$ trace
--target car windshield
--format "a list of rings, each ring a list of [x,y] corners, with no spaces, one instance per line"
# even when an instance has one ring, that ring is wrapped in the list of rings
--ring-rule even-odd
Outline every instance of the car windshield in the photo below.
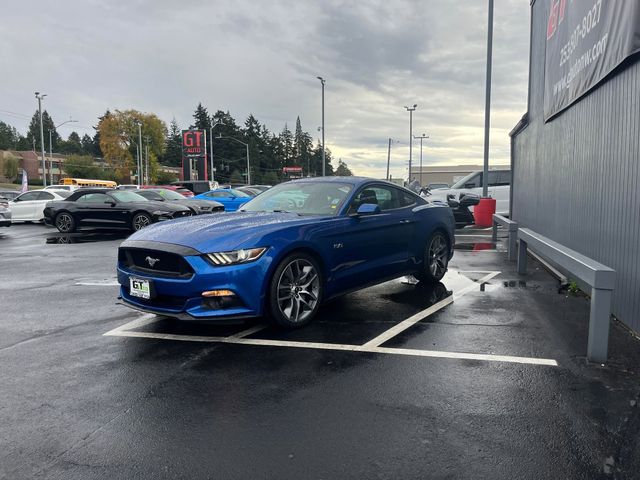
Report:
[[[473,177],[478,173],[476,172],[472,172],[455,183],[450,187],[453,189],[463,189],[465,184],[466,183]]]
[[[119,202],[127,203],[143,201],[149,201],[144,197],[131,191],[125,190],[121,190],[117,191],[113,191],[109,194]]]
[[[142,190],[140,190],[135,192],[137,194],[144,197],[149,200],[159,201],[163,200],[162,196],[156,191]]]
[[[280,184],[264,192],[243,206],[241,211],[284,211],[296,213],[303,215],[336,215],[354,186],[336,182],[295,182]]]
[[[179,193],[175,191],[167,189],[160,189],[153,192],[156,193],[168,200],[184,200],[185,197]]]
[[[233,196],[243,198],[248,198],[251,196],[239,190],[233,189],[228,189],[232,194]]]

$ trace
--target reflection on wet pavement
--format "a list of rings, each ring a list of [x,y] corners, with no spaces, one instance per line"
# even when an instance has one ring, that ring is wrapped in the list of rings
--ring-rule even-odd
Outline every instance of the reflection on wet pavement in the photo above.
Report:
[[[87,232],[81,232],[70,234],[59,234],[51,235],[46,237],[46,244],[65,244],[88,243],[121,240],[125,239],[131,234],[126,231],[115,232],[111,231],[89,231]]]

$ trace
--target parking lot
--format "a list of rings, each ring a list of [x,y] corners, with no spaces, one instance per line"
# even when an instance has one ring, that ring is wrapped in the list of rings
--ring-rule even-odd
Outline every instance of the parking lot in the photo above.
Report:
[[[534,261],[527,277],[517,276],[515,265],[507,262],[502,241],[493,245],[488,230],[459,230],[456,251],[443,283],[429,288],[407,277],[348,295],[324,305],[317,319],[305,329],[284,332],[259,321],[220,326],[177,321],[135,312],[119,303],[115,271],[117,247],[126,236],[98,231],[64,236],[40,225],[15,225],[0,231],[1,292],[0,351],[0,478],[390,478],[635,478],[640,470],[639,359],[639,341],[616,322],[612,323],[609,362],[605,365],[588,364],[585,360],[589,306],[587,298],[558,293],[558,281]]]

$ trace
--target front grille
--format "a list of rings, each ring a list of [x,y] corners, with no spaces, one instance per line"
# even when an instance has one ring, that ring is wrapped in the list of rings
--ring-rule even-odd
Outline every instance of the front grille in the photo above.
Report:
[[[129,287],[125,285],[124,290],[125,295],[133,301],[146,306],[177,310],[181,310],[185,307],[186,298],[166,295],[158,295],[149,300],[131,296]]]
[[[131,270],[158,276],[188,278],[192,276],[194,272],[192,268],[186,260],[181,256],[174,253],[157,250],[125,247],[120,247],[118,255],[118,259],[121,264]]]
[[[192,215],[192,212],[189,210],[185,211],[178,211],[173,213],[172,218],[174,218],[174,219]]]

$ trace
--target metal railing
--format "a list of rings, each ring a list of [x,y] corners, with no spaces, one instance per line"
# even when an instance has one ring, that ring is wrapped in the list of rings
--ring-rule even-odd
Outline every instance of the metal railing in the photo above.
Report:
[[[519,246],[517,264],[519,274],[527,274],[527,251],[531,250],[542,256],[587,284],[591,287],[591,304],[587,353],[588,360],[594,362],[605,363],[607,358],[612,294],[615,285],[616,275],[615,270],[547,238],[527,228],[518,228],[518,235]]]
[[[508,257],[510,261],[516,260],[517,242],[518,223],[501,215],[493,214],[492,238],[492,242],[497,242],[498,226],[502,226],[508,229]]]

